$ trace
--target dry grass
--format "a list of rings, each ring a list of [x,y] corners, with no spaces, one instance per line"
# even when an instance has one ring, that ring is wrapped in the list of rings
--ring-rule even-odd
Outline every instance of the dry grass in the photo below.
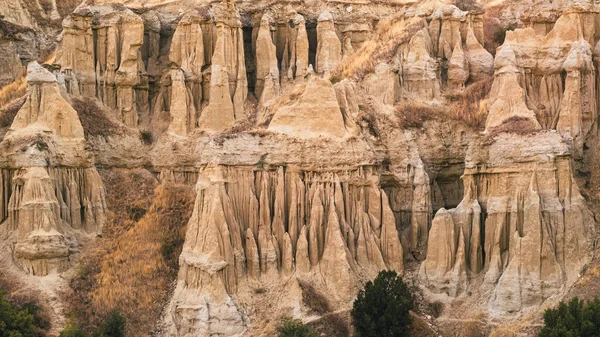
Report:
[[[488,143],[492,142],[498,134],[503,133],[511,133],[521,135],[526,135],[534,133],[537,131],[533,122],[526,118],[520,117],[511,117],[502,124],[498,126],[491,129],[486,135],[484,141]]]
[[[299,281],[299,284],[302,291],[302,300],[305,305],[313,312],[320,315],[323,315],[331,311],[331,307],[326,297],[316,290],[312,285],[307,282]]]
[[[410,314],[412,321],[410,328],[409,336],[430,337],[440,336],[434,331],[425,320],[418,315],[410,311]]]
[[[336,337],[346,337],[350,336],[350,325],[351,319],[348,311],[347,313],[327,314],[319,319],[311,322],[308,325],[309,327],[318,332],[321,336]]]
[[[489,93],[491,89],[493,81],[493,76],[488,78],[471,84],[464,90],[466,91],[456,94],[447,96],[447,98],[451,103],[448,114],[450,118],[461,121],[476,130],[480,131],[484,129],[487,116],[487,111],[481,107],[481,103]]]
[[[460,9],[464,11],[480,11],[482,10],[481,6],[477,3],[477,0],[455,0],[454,4]]]
[[[396,116],[398,119],[398,127],[403,129],[408,128],[421,128],[427,120],[431,120],[437,118],[443,114],[442,110],[425,104],[413,103],[405,103],[396,106]]]
[[[108,205],[109,211],[104,229],[104,235],[108,238],[116,237],[121,235],[128,230],[141,218],[138,214],[143,213],[142,216],[149,210],[154,200],[154,192],[157,186],[157,181],[153,175],[148,171],[143,169],[129,170],[123,169],[99,170],[104,185],[106,189],[106,200]]]
[[[172,282],[176,276],[178,265],[177,261],[184,241],[185,229],[193,208],[194,194],[191,187],[183,185],[160,185],[154,192],[152,204],[146,213],[128,229],[114,230],[102,240],[101,247],[82,263],[79,275],[71,283],[72,294],[70,298],[73,319],[85,330],[92,331],[113,308],[118,308],[127,319],[127,336],[147,336],[151,334],[169,297]],[[107,202],[117,214],[112,217],[113,226],[121,225],[115,219],[123,221],[125,227],[139,216],[138,209],[132,212],[132,207],[123,199],[115,205],[116,196],[109,192]],[[121,188],[135,191],[135,177],[119,174],[115,174],[125,178]],[[150,196],[142,190],[138,203],[140,208],[147,203]],[[130,192],[123,195],[124,199],[132,198],[134,193]]]
[[[11,83],[4,86],[0,88],[0,107],[3,107],[8,104],[12,101],[18,98],[22,98],[26,93],[27,84],[24,75]]]
[[[0,128],[10,127],[14,119],[18,112],[24,104],[26,100],[27,96],[20,97],[22,98],[14,100],[0,109]]]
[[[90,136],[102,136],[104,137],[121,133],[120,132],[122,127],[115,121],[108,116],[106,111],[97,103],[95,99],[89,98],[77,98],[73,97],[71,103],[73,107],[77,112],[84,130],[86,139]]]
[[[413,18],[405,20],[402,14],[397,14],[388,19],[382,21],[378,24],[376,33],[374,37],[365,43],[352,55],[338,66],[332,73],[332,78],[339,79],[350,77],[356,80],[360,80],[366,75],[372,72],[379,63],[390,60],[396,54],[402,45],[408,43],[415,34],[426,26],[426,21],[421,18]]]

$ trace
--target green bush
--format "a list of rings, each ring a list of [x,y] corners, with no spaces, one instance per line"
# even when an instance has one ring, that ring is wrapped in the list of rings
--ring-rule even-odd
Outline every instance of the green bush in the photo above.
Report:
[[[113,309],[109,314],[98,336],[99,337],[125,337],[125,330],[126,322],[125,318],[118,309]]]
[[[89,337],[86,333],[82,331],[79,327],[75,326],[69,326],[63,330],[60,334],[59,337]]]
[[[15,337],[37,337],[37,329],[35,325],[35,318],[33,313],[31,313],[27,307],[20,307],[7,301],[2,291],[0,294],[0,336]]]
[[[307,326],[299,319],[283,318],[280,325],[277,329],[278,337],[316,337],[320,336],[314,331]]]
[[[539,334],[539,337],[595,337],[600,336],[600,300],[597,298],[587,303],[575,297],[568,303],[561,301],[557,307],[545,311],[544,316],[544,321],[545,325]]]
[[[401,337],[409,335],[409,329],[411,322],[410,311],[413,307],[413,300],[408,288],[399,275],[394,271],[381,271],[377,277],[373,282],[369,281],[359,293],[356,300],[355,299],[351,313],[356,337]]]

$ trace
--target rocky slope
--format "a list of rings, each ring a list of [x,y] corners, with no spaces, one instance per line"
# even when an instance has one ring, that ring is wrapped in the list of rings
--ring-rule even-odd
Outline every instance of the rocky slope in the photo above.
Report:
[[[583,164],[595,158],[598,114],[597,46],[599,5],[579,2],[524,3],[416,1],[104,1],[85,1],[64,18],[56,58],[42,66],[34,62],[27,65],[27,97],[0,143],[0,231],[5,248],[3,261],[13,277],[31,280],[53,273],[68,278],[80,254],[96,244],[111,211],[105,201],[105,188],[96,168],[147,169],[163,182],[195,185],[196,199],[183,244],[176,283],[154,333],[167,336],[272,336],[276,319],[283,315],[314,319],[301,297],[307,283],[326,298],[335,312],[347,312],[361,285],[383,269],[396,270],[420,288],[428,301],[441,300],[453,309],[444,314],[446,321],[481,314],[502,324],[531,315],[565,295],[594,256],[596,175],[581,176]],[[18,77],[17,58],[27,60],[10,40],[5,53],[11,61],[0,77],[8,82]],[[489,41],[491,16],[497,23],[519,26],[500,41]],[[90,118],[90,109],[74,110],[75,102],[93,102],[108,114],[106,125]],[[27,18],[26,7],[16,1],[11,20]],[[64,325],[64,312],[55,308],[55,331]]]

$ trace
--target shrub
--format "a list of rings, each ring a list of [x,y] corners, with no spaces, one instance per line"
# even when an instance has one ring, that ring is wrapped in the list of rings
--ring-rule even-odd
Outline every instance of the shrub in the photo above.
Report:
[[[350,332],[349,328],[348,319],[340,314],[328,314],[319,319],[309,323],[309,327],[313,328],[315,331],[323,336],[332,337],[345,337],[350,336]]]
[[[36,337],[37,335],[34,315],[30,312],[28,308],[23,308],[11,303],[5,298],[3,293],[0,293],[0,336],[21,337]]]
[[[398,128],[421,128],[425,121],[434,119],[436,116],[440,116],[442,113],[442,111],[424,104],[408,103],[396,106],[396,116],[398,117],[399,123]]]
[[[126,318],[125,318],[118,309],[114,309],[110,311],[110,312],[99,335],[101,337],[125,337]]]
[[[436,302],[428,303],[428,307],[430,311],[435,318],[438,318],[442,313],[444,309],[444,305],[443,303],[439,301],[434,301]]]
[[[575,297],[567,303],[562,300],[557,307],[545,311],[544,316],[544,326],[540,332],[538,337],[559,337],[582,336],[599,336],[600,328],[600,300],[597,298],[587,303]]]
[[[500,125],[492,128],[486,135],[484,139],[485,143],[491,143],[498,134],[503,133],[511,133],[521,135],[527,135],[533,133],[537,131],[534,122],[528,119],[523,117],[513,116],[505,121]]]
[[[19,99],[14,100],[5,106],[0,110],[0,128],[7,127],[11,126],[13,121],[16,116],[18,112],[24,104],[26,100],[26,96],[24,96]]]
[[[477,4],[477,0],[455,0],[455,5],[460,9],[464,11],[468,11],[481,10],[481,7]]]
[[[450,118],[460,121],[476,130],[480,131],[484,129],[487,115],[487,111],[482,111],[480,104],[490,92],[493,82],[493,77],[490,76],[489,78],[470,84],[465,90],[464,92],[452,94],[445,97],[452,103],[448,113]]]
[[[153,142],[154,138],[152,132],[147,130],[141,130],[140,133],[140,138],[144,144],[149,145],[151,145]]]
[[[59,337],[89,337],[89,335],[82,331],[79,327],[75,326],[69,326],[63,330],[60,334]]]
[[[359,293],[354,303],[351,313],[356,337],[397,336],[399,337],[408,336],[411,323],[410,311],[413,307],[413,300],[407,286],[402,279],[395,271],[381,271],[374,281],[369,281]]]
[[[94,99],[90,98],[78,98],[72,97],[71,104],[72,106],[77,112],[84,130],[85,136],[107,136],[118,133],[120,128],[118,124],[110,118]]]
[[[330,305],[326,298],[313,287],[313,286],[306,282],[301,281],[299,284],[301,288],[302,292],[302,297],[303,303],[315,313],[322,315],[326,313],[331,311]]]
[[[318,337],[319,335],[313,330],[304,324],[301,320],[288,318],[287,317],[282,319],[280,326],[277,328],[278,336],[281,337]]]

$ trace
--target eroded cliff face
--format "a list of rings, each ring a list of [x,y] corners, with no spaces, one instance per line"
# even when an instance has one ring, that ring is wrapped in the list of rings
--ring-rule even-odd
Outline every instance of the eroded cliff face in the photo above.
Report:
[[[29,65],[27,77],[29,97],[17,114],[9,131],[0,144],[2,154],[0,211],[4,233],[11,235],[14,249],[13,253],[22,268],[33,275],[44,276],[54,269],[63,270],[68,266],[69,256],[78,249],[77,236],[100,234],[105,215],[104,189],[99,175],[93,165],[93,159],[85,146],[84,133],[76,112],[70,105],[54,75],[35,62]]]
[[[102,182],[95,166],[151,170],[160,181],[195,185],[196,199],[180,257],[176,286],[160,320],[160,332],[166,336],[253,336],[274,334],[273,318],[283,315],[305,318],[311,314],[302,300],[302,284],[310,284],[326,297],[335,312],[347,311],[361,286],[383,269],[393,269],[422,288],[428,299],[443,300],[465,312],[501,319],[517,317],[562,297],[592,257],[596,222],[576,184],[574,167],[594,149],[586,141],[597,134],[597,5],[557,4],[538,18],[525,13],[518,29],[507,32],[504,44],[492,55],[488,50],[482,10],[465,11],[443,1],[345,2],[310,1],[267,4],[252,1],[180,2],[89,1],[63,20],[63,34],[52,73],[34,62],[29,67],[27,99],[0,145],[0,223],[14,249],[10,252],[21,269],[37,276],[68,269],[81,241],[101,232],[107,210]],[[79,120],[85,117],[71,107],[71,98],[95,100],[126,131],[92,137]]]

